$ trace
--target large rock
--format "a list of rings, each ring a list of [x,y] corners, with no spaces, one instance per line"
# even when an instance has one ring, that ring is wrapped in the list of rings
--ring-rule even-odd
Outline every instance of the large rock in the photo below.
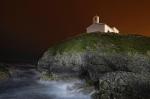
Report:
[[[150,38],[146,37],[131,35],[128,36],[115,34],[111,33],[110,34],[98,33],[92,33],[90,34],[83,34],[66,41],[62,43],[56,45],[48,49],[41,58],[38,63],[38,68],[40,71],[44,71],[56,73],[68,73],[66,72],[73,73],[78,73],[79,70],[86,67],[90,68],[94,67],[95,68],[99,68],[97,73],[101,73],[113,71],[121,71],[121,70],[125,71],[129,71],[136,72],[140,73],[149,71],[150,57]]]
[[[52,74],[59,75],[63,75],[63,74],[67,75],[67,77],[73,74],[80,76],[80,77],[85,79],[89,82],[95,85],[98,94],[96,94],[99,99],[137,99],[137,96],[139,96],[138,99],[146,99],[150,98],[147,94],[142,95],[144,94],[138,90],[141,88],[139,87],[144,87],[142,91],[146,91],[145,93],[149,90],[150,64],[150,38],[141,36],[131,35],[122,35],[110,33],[111,34],[101,33],[93,33],[89,34],[83,34],[66,41],[62,43],[56,45],[48,49],[41,58],[38,63],[38,68],[42,73],[51,75]],[[130,90],[125,93],[123,88],[125,87],[123,86],[129,86]],[[130,97],[125,97],[127,96],[129,92],[133,94],[137,94]],[[121,93],[115,92],[113,93],[111,92],[117,89]],[[119,83],[114,79],[118,78],[120,82]],[[128,83],[121,83],[125,80]],[[108,84],[105,82],[108,82],[110,81],[112,82]],[[120,96],[121,97],[122,95],[122,98],[116,98]],[[104,87],[103,91],[100,90]],[[130,92],[130,91],[134,91],[135,92]],[[122,89],[118,89],[118,87],[120,88]],[[112,85],[115,84],[115,86]],[[149,98],[144,98],[147,97]]]

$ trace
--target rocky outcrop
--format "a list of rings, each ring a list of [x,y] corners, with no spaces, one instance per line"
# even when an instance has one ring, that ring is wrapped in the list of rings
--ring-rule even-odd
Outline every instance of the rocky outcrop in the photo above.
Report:
[[[150,38],[141,36],[129,35],[122,35],[114,34],[94,33],[89,34],[84,34],[62,43],[48,49],[41,58],[38,63],[38,68],[43,74],[47,74],[51,76],[56,75],[61,75],[66,74],[67,79],[69,75],[77,75],[82,78],[87,80],[87,82],[95,86],[96,90],[96,93],[92,95],[95,99],[146,99],[150,98],[148,94],[150,87],[150,53],[149,55],[150,49]]]
[[[8,66],[2,63],[0,63],[0,81],[3,80],[7,80],[9,77],[9,75],[10,77],[9,72],[7,67]]]

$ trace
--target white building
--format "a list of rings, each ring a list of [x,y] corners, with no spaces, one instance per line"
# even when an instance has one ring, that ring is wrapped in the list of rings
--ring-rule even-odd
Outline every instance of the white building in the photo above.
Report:
[[[87,33],[98,32],[103,32],[107,33],[111,32],[115,33],[119,33],[119,30],[117,28],[108,26],[107,24],[101,23],[99,21],[99,16],[94,16],[93,19],[93,24],[88,27],[87,29]]]

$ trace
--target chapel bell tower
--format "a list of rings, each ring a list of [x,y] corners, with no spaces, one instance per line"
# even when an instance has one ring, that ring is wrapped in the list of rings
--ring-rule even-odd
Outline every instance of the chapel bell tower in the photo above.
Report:
[[[100,21],[99,15],[98,17],[97,15],[93,17],[93,22],[94,24],[98,24]]]

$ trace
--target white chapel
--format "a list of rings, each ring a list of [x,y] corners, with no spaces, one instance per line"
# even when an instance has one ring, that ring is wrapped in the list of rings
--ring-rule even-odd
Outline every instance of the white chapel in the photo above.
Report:
[[[108,25],[104,23],[100,23],[100,20],[99,16],[94,16],[93,19],[93,24],[88,27],[87,27],[86,31],[87,29],[87,33],[98,32],[111,33],[111,32],[115,33],[119,33],[119,30],[117,28],[108,26]]]

